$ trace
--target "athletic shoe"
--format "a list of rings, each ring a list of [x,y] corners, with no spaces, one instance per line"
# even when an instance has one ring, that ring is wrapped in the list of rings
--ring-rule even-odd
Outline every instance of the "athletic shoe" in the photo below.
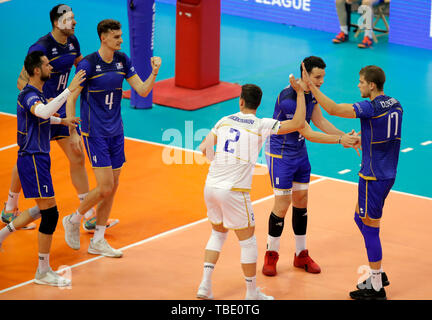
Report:
[[[277,274],[276,267],[277,262],[279,258],[279,256],[278,252],[274,251],[266,251],[264,264],[262,269],[262,273],[267,276],[274,276]]]
[[[304,268],[306,272],[314,273],[318,273],[322,272],[318,264],[313,261],[312,258],[310,258],[308,254],[308,250],[302,250],[299,255],[294,254],[294,266],[300,268]]]
[[[80,223],[74,223],[70,222],[70,219],[71,215],[67,215],[62,220],[65,232],[65,240],[69,247],[73,249],[78,250],[80,249]]]
[[[123,255],[122,251],[115,249],[112,248],[104,238],[100,240],[95,243],[93,239],[93,238],[90,240],[90,244],[88,248],[88,253],[93,254],[97,254],[109,257],[119,258]]]
[[[343,31],[340,31],[332,41],[333,43],[338,44],[345,42],[347,42],[349,39],[349,35],[344,33]]]
[[[54,286],[59,287],[70,286],[71,284],[71,280],[66,278],[62,277],[56,273],[50,268],[47,272],[43,273],[39,273],[39,271],[37,270],[34,281],[37,284]]]
[[[273,296],[265,295],[265,294],[261,292],[259,288],[256,288],[256,292],[255,293],[251,293],[247,292],[245,299],[246,300],[274,300],[274,298]]]
[[[372,47],[373,41],[372,43],[372,39],[367,36],[366,36],[362,39],[364,40],[360,43],[358,45],[359,48],[368,48]]]
[[[354,291],[350,292],[350,297],[355,300],[385,300],[387,299],[385,289],[382,287],[379,292],[373,289],[361,289]]]
[[[371,276],[361,283],[358,283],[357,285],[357,289],[372,288],[371,277]],[[381,273],[382,277],[382,283],[383,287],[388,286],[390,283],[387,276],[385,272],[383,272]]]
[[[200,286],[197,293],[196,297],[200,299],[207,300],[211,300],[214,298],[212,292],[211,288],[205,287],[207,286],[200,285]]]
[[[83,223],[83,229],[88,232],[90,233],[94,233],[96,226],[96,216],[94,213],[89,219],[85,219],[85,220]],[[106,226],[106,229],[110,228],[114,226],[119,223],[119,219],[108,219]]]
[[[20,213],[17,207],[15,209],[10,211],[6,211],[6,202],[1,213],[1,220],[4,224],[8,224],[14,220]],[[19,229],[27,230],[31,230],[36,228],[36,224],[31,222],[25,226]]]

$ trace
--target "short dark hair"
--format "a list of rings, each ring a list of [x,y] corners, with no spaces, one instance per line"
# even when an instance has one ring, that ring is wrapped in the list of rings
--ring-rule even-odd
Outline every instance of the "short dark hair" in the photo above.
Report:
[[[29,76],[34,76],[34,69],[36,68],[40,68],[42,64],[42,57],[46,55],[41,51],[33,51],[26,56],[24,63],[24,67]]]
[[[54,26],[54,22],[58,21],[58,20],[61,16],[67,12],[72,11],[72,9],[70,6],[63,4],[59,4],[57,5],[51,9],[50,14],[50,18],[52,26],[53,28]]]
[[[98,35],[100,39],[102,34],[107,32],[111,30],[120,30],[121,28],[121,24],[119,21],[112,19],[106,19],[99,22],[97,28]]]
[[[303,62],[307,72],[310,73],[312,72],[313,68],[325,69],[326,67],[326,65],[322,58],[315,56],[309,56],[304,59]],[[301,64],[300,67],[300,72],[301,74],[303,70]]]
[[[378,90],[382,91],[386,80],[386,77],[384,72],[380,67],[372,65],[371,65],[364,67],[360,70],[359,74],[364,77],[364,78],[367,82],[371,83],[371,82],[376,84]]]
[[[256,110],[260,104],[261,102],[262,95],[262,91],[260,87],[256,85],[252,84],[246,84],[241,87],[241,94],[240,98],[244,99],[246,108]]]

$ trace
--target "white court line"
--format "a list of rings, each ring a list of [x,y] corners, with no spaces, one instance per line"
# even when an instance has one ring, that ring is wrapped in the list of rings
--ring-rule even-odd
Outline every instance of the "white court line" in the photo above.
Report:
[[[0,148],[0,151],[2,151],[15,147],[19,146],[17,144],[13,144],[5,147]]]
[[[422,142],[421,145],[424,146],[431,144],[432,144],[432,141],[429,140],[429,141]]]
[[[402,149],[401,152],[405,153],[408,152],[409,152],[415,149],[408,147],[408,148]]]
[[[338,174],[345,174],[349,172],[351,172],[351,170],[349,169],[346,169],[339,171]]]

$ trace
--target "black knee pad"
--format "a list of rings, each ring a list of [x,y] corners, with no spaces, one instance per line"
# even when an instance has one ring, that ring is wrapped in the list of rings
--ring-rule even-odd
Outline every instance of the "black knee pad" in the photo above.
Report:
[[[58,209],[57,211],[57,206],[44,210],[40,210],[41,216],[41,221],[39,229],[39,232],[44,233],[42,234],[52,235],[54,232],[56,228],[59,216]]]
[[[293,229],[295,235],[304,235],[306,234],[307,224],[307,208],[299,208],[293,207],[292,221],[292,225]]]
[[[280,237],[282,233],[284,226],[284,218],[281,218],[272,212],[269,219],[269,235],[273,237]]]

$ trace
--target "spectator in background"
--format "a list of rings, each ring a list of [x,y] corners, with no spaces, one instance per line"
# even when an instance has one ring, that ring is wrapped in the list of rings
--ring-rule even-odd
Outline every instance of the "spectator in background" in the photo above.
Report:
[[[340,31],[332,41],[336,44],[340,44],[349,40],[349,36],[348,13],[346,9],[346,4],[351,4],[356,2],[360,2],[360,0],[336,0],[336,7],[339,20],[340,24]],[[365,9],[363,16],[366,22],[365,29],[365,35],[361,43],[357,44],[359,48],[369,48],[373,45],[372,35],[373,31],[372,27],[373,15],[373,10],[372,6],[379,3],[383,2],[383,0],[362,0],[360,5],[369,7],[370,10]]]

